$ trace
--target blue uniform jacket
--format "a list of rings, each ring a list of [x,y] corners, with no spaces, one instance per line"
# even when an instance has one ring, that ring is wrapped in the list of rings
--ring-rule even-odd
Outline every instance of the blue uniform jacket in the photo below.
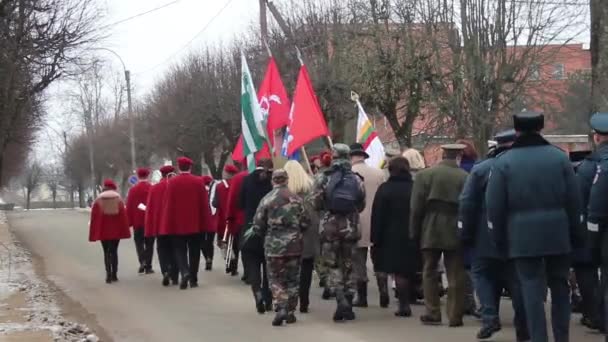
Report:
[[[564,152],[548,143],[540,134],[525,134],[518,137],[510,150],[497,157],[490,174],[486,194],[486,201],[488,217],[488,226],[499,250],[507,250],[509,258],[531,257],[570,254],[573,247],[581,247],[584,242],[584,233],[581,229],[581,215],[580,194],[572,165]]]
[[[501,259],[506,257],[505,253],[500,253],[491,237],[488,229],[485,199],[485,195],[489,173],[495,161],[495,156],[506,150],[504,149],[497,149],[486,159],[476,164],[472,169],[467,179],[459,200],[459,229],[464,247],[473,249],[473,258],[486,258]]]
[[[598,232],[587,231],[587,216],[590,194],[594,179],[597,173],[597,169],[603,155],[608,157],[608,144],[603,144],[598,147],[597,151],[586,157],[584,161],[580,164],[576,170],[577,178],[581,197],[583,224],[582,230],[586,231],[585,247],[578,248],[573,251],[573,262],[576,264],[597,264],[600,260],[598,259],[599,251],[595,250],[599,247],[595,241],[598,241]]]
[[[600,160],[593,179],[589,196],[588,211],[589,231],[605,234],[608,227],[608,200],[607,196],[608,192],[608,144],[601,144],[597,152]]]

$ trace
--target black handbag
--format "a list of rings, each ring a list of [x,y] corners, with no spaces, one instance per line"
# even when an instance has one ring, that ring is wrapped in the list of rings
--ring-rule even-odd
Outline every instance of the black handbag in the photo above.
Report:
[[[264,246],[263,238],[256,234],[246,234],[247,231],[253,229],[253,225],[251,223],[247,223],[241,232],[240,241],[240,250],[245,253],[256,254],[263,256],[264,254]]]

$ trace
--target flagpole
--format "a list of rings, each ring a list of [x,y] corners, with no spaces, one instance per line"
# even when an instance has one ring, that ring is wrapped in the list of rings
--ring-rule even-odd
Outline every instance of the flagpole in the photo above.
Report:
[[[305,161],[305,164],[310,175],[313,175],[313,173],[308,156],[304,146],[303,145],[300,149],[303,157]]]

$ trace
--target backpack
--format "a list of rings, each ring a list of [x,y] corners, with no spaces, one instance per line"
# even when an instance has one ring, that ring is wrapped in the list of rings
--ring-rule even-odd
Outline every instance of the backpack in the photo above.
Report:
[[[364,195],[360,187],[359,183],[361,180],[360,176],[351,170],[340,169],[331,173],[325,191],[325,206],[328,211],[334,214],[347,214],[359,211],[358,210],[358,206],[363,200]]]

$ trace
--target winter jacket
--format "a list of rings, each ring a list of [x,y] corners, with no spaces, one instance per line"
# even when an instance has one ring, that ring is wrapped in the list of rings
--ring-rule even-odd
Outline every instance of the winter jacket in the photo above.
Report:
[[[145,220],[145,237],[154,237],[168,234],[168,230],[165,228],[161,229],[162,221],[162,206],[166,191],[168,179],[164,178],[158,183],[152,186],[149,192],[146,203]]]
[[[410,232],[411,238],[419,241],[421,249],[457,250],[461,246],[457,231],[458,219],[458,205],[459,197],[467,177],[467,173],[458,167],[455,160],[443,160],[437,165],[428,169],[422,170],[417,173],[412,192],[411,203]]]
[[[169,235],[189,235],[204,232],[214,232],[215,228],[212,224],[209,207],[208,199],[208,195],[201,177],[195,176],[189,173],[181,173],[171,178],[168,182],[165,198],[163,202],[163,212],[162,216],[164,228],[168,229]]]
[[[581,229],[580,195],[573,169],[567,156],[559,149],[551,145],[539,134],[528,133],[518,137],[510,150],[497,157],[489,177],[486,195],[488,225],[497,246],[502,251],[507,251],[510,258],[533,257],[570,254],[573,244],[579,246],[584,238]]]
[[[124,204],[120,196],[116,191],[109,190],[101,193],[94,203],[92,207],[89,229],[89,241],[93,242],[96,241],[117,240],[130,238],[129,222]]]
[[[371,254],[375,271],[406,276],[413,276],[420,268],[421,257],[417,242],[409,237],[410,198],[413,184],[410,173],[403,175],[390,177],[388,181],[380,186],[373,200],[371,222],[371,239],[372,245]]]
[[[358,243],[358,247],[369,247],[371,244],[370,239],[372,206],[376,192],[385,180],[384,174],[381,170],[368,165],[363,160],[352,165],[353,172],[358,173],[363,179],[363,184],[365,188],[366,200],[366,206],[360,214],[360,225],[361,237]]]

